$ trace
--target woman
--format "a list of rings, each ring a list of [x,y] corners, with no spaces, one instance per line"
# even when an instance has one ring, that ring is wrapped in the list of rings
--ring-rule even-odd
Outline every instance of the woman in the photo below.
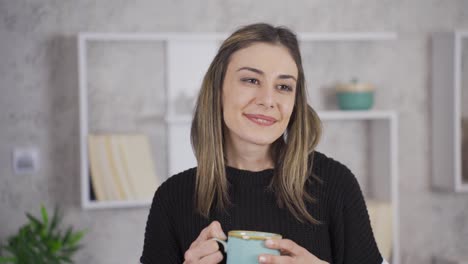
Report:
[[[321,132],[321,123],[316,113],[307,103],[304,75],[297,38],[289,29],[263,24],[253,24],[237,30],[223,43],[204,77],[192,123],[191,139],[198,166],[171,177],[156,190],[147,223],[143,253],[141,259],[142,264],[165,263],[219,263],[224,261],[217,243],[210,238],[226,239],[226,232],[230,230],[255,230],[282,234],[285,239],[267,241],[265,246],[280,250],[281,256],[262,255],[258,257],[259,263],[383,263],[373,235],[365,203],[359,186],[353,174],[343,165],[314,150],[319,140]]]

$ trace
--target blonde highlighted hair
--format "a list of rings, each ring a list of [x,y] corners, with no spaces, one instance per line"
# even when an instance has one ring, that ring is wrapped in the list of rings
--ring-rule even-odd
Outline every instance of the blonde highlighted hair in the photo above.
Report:
[[[237,30],[223,42],[204,77],[197,101],[191,128],[191,141],[198,166],[196,175],[195,204],[197,210],[201,215],[208,217],[213,205],[219,210],[225,210],[230,204],[225,166],[224,131],[222,107],[222,86],[231,55],[239,50],[260,42],[281,45],[288,49],[298,68],[295,103],[291,117],[285,133],[271,145],[271,156],[274,162],[275,172],[269,187],[274,191],[279,207],[285,207],[300,221],[315,224],[320,223],[307,211],[306,202],[315,202],[314,198],[305,190],[311,174],[314,180],[320,180],[312,174],[313,161],[313,152],[319,141],[321,134],[321,122],[316,112],[308,105],[304,74],[300,52],[296,35],[285,27],[274,27],[268,24],[260,23],[246,26]]]

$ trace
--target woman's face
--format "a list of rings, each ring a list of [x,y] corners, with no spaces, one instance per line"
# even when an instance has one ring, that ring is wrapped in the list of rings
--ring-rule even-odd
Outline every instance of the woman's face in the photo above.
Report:
[[[266,146],[271,144],[283,134],[287,127],[295,104],[296,84],[298,76],[298,70],[295,62],[284,46],[265,43],[255,43],[248,47],[237,51],[231,55],[223,84],[222,96],[223,116],[227,131],[227,135],[231,143],[240,145],[251,144]]]

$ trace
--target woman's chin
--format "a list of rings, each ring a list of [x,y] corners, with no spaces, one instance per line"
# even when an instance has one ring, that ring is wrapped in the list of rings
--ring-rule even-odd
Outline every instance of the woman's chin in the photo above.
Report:
[[[268,146],[272,144],[278,138],[273,138],[273,137],[271,138],[252,138],[247,141],[255,145],[262,146]]]

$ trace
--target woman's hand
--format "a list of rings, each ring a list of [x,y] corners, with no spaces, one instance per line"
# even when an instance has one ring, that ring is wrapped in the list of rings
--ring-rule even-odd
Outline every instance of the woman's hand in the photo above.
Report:
[[[265,242],[266,247],[273,249],[277,249],[281,252],[281,256],[268,255],[264,254],[259,256],[259,263],[278,264],[323,264],[328,263],[321,260],[312,254],[302,247],[298,245],[294,242],[288,239],[270,239]]]
[[[221,262],[223,258],[223,256],[219,249],[218,243],[214,240],[210,239],[215,238],[226,240],[227,238],[223,231],[219,222],[214,220],[210,225],[203,229],[198,237],[191,245],[189,249],[185,252],[184,257],[184,264],[213,264]]]

